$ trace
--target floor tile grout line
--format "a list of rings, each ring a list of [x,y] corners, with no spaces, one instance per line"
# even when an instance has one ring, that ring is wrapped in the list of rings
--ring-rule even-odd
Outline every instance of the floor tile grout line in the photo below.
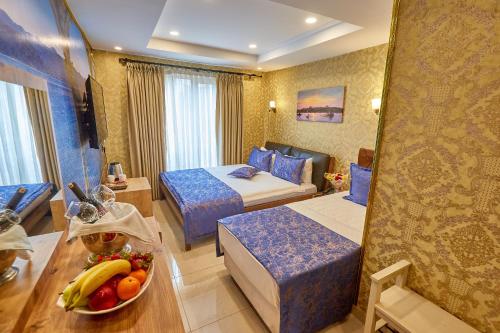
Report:
[[[187,333],[188,333],[192,332],[191,328],[191,324],[189,323],[189,319],[187,315],[187,313],[184,306],[184,302],[180,293],[179,286],[178,288],[177,281],[174,280],[176,279],[171,279],[171,282],[173,282],[175,289],[176,287],[178,297],[181,304],[181,309],[184,314],[184,317],[186,320],[188,327]]]
[[[240,309],[236,311],[226,315],[211,322],[203,325],[193,331],[199,330],[206,326],[211,325],[224,319],[239,313],[244,311],[250,308],[251,307],[245,307],[247,308]]]
[[[211,265],[193,272],[192,272],[185,274],[181,274],[177,276],[174,276],[171,278],[176,279],[182,277],[186,277],[190,275],[198,273],[198,274],[203,271],[209,269],[213,268],[220,265],[224,265],[224,263],[219,263],[217,264]]]

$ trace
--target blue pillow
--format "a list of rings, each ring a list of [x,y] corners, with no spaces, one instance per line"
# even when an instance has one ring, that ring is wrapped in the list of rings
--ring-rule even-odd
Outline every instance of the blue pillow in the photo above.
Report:
[[[370,168],[366,168],[362,167],[355,163],[351,163],[350,168],[350,175],[351,179],[350,190],[350,194],[343,198],[359,204],[365,206],[367,205],[372,170]]]
[[[260,150],[258,147],[254,147],[249,157],[247,164],[256,168],[262,171],[264,171],[269,172],[272,158],[274,151],[271,150],[265,151]]]
[[[283,155],[278,151],[276,151],[276,156],[273,168],[271,173],[275,176],[299,185],[300,185],[302,172],[306,161],[306,159],[302,158],[287,156]]]
[[[246,166],[234,170],[227,174],[238,178],[244,178],[249,179],[259,172],[259,170],[253,167],[251,167]]]

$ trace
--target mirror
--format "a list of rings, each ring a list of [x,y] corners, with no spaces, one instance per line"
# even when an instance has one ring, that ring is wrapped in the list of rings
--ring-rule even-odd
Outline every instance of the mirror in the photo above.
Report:
[[[49,200],[53,196],[55,187],[60,184],[60,178],[52,128],[51,113],[48,98],[47,91],[0,80],[0,209],[10,209],[16,212],[21,220],[21,224],[28,234],[38,234],[52,232]]]

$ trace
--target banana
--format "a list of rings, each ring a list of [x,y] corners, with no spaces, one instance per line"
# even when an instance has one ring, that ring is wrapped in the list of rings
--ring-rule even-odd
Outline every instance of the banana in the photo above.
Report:
[[[131,270],[131,265],[128,260],[120,259],[116,260],[104,262],[105,265],[101,266],[97,269],[92,272],[87,276],[82,283],[79,289],[79,293],[72,299],[71,303],[67,309],[71,309],[77,306],[83,302],[93,292],[108,280],[115,275],[119,274],[128,275]]]
[[[78,275],[63,291],[63,299],[65,303],[65,308],[68,309],[68,306],[71,304],[74,297],[79,291],[81,286],[88,276],[105,265],[106,261],[101,263],[92,267]]]

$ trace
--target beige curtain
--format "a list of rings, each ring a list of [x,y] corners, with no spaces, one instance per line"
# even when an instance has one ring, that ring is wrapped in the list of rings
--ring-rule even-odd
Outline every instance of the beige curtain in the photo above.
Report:
[[[132,177],[147,177],[151,185],[152,189],[153,200],[160,199],[159,178],[159,173],[165,170],[165,150],[164,119],[164,74],[163,69],[159,66],[145,64],[127,63],[127,76],[129,107],[129,115],[128,119],[130,152],[131,158]]]
[[[53,131],[51,114],[49,106],[47,93],[45,91],[24,87],[25,96],[34,136],[37,153],[40,163],[42,176],[45,181],[55,184],[58,189],[61,189],[60,171],[57,158],[56,149]]]
[[[219,160],[223,165],[232,164],[239,164],[242,160],[243,122],[243,86],[242,77],[238,75],[224,74],[220,74],[217,78],[217,111],[216,109],[219,155]]]

